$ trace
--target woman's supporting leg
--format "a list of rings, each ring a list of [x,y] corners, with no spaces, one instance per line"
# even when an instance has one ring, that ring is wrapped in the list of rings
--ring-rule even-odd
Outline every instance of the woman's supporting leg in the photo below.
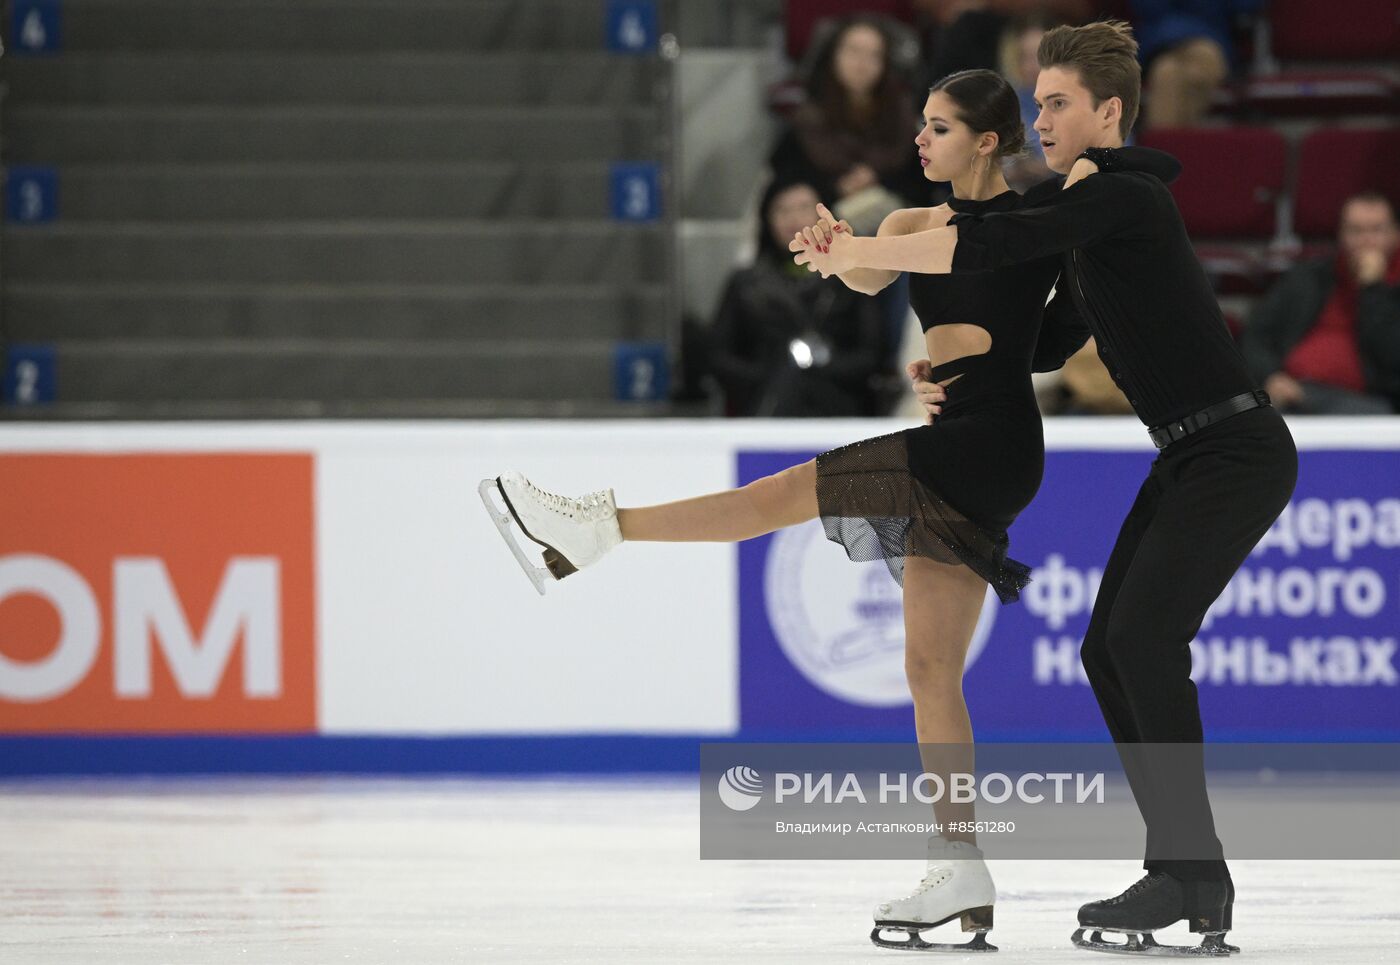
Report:
[[[756,537],[815,518],[818,514],[815,459],[735,489],[649,507],[618,510],[618,520],[623,539],[630,541],[690,542],[734,542]]]
[[[906,637],[906,672],[915,707],[916,729],[925,771],[941,776],[947,788],[950,774],[971,773],[974,765],[973,733],[962,690],[965,660],[985,600],[987,583],[966,566],[911,556],[905,559],[903,596]],[[935,804],[935,814],[941,824],[976,820],[973,804],[952,804],[945,797]],[[975,833],[944,833],[944,838],[975,843]]]

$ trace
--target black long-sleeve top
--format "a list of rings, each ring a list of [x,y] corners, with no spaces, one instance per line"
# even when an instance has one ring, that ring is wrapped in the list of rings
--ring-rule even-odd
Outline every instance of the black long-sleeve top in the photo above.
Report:
[[[953,272],[985,270],[1061,253],[1062,281],[1094,335],[1100,356],[1142,421],[1153,428],[1257,387],[1230,335],[1204,271],[1196,257],[1173,199],[1160,179],[1138,171],[1096,173],[1064,191],[1037,197],[1037,205],[1005,213],[954,216],[958,238],[952,261]]]
[[[1068,280],[1061,274],[1057,282],[1054,296],[1045,306],[1031,367],[1037,373],[1057,370],[1086,343],[1091,333],[1067,288]],[[1129,146],[1112,150],[1112,162],[1115,170],[1144,172],[1169,185],[1181,175],[1181,163],[1174,157],[1159,150],[1137,146]],[[1064,177],[1056,176],[1030,187],[1020,198],[1020,207],[1036,206],[1057,195],[1063,189]],[[990,213],[1000,210],[1012,210],[1015,206],[994,206],[984,212],[977,209],[987,207],[951,199],[947,203],[959,213]]]

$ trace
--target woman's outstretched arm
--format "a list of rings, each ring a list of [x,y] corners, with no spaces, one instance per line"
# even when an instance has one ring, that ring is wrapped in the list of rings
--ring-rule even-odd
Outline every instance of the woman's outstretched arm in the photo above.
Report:
[[[832,275],[844,275],[858,269],[870,269],[896,274],[903,271],[931,274],[945,274],[951,272],[953,253],[957,243],[956,229],[950,226],[904,235],[877,236],[872,238],[853,237],[844,232],[834,232],[830,241],[824,249],[805,248],[794,256],[795,262],[828,277]]]
[[[797,233],[788,248],[794,253],[809,249],[821,250],[829,246],[834,236],[843,233],[850,237],[855,237],[848,222],[837,219],[824,205],[818,204],[818,211],[821,221]],[[877,294],[897,279],[901,271],[861,266],[836,274],[850,290],[869,295]],[[931,214],[927,209],[898,209],[886,216],[879,227],[876,237],[890,237],[910,234],[929,222]],[[941,212],[943,221],[952,214],[945,206],[933,210],[934,214]]]

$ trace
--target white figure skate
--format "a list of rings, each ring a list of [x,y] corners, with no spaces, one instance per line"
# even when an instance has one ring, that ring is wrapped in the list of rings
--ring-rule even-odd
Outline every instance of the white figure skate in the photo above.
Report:
[[[998,949],[986,941],[986,934],[993,926],[993,908],[996,892],[981,851],[972,844],[934,837],[929,839],[927,873],[912,895],[881,904],[874,911],[875,927],[870,936],[876,946],[905,950],[959,952],[990,952]],[[972,940],[964,944],[926,942],[920,933],[960,917],[962,931],[976,933]],[[884,930],[905,932],[903,939],[887,939],[880,934]]]
[[[508,472],[494,479],[484,479],[479,486],[479,493],[494,523],[529,579],[542,596],[550,580],[559,580],[595,562],[622,541],[612,489],[595,492],[577,499],[560,496],[539,489],[518,472]],[[544,568],[533,564],[510,531],[512,520],[526,538],[543,547]],[[494,490],[505,503],[504,511],[496,505],[490,494]]]

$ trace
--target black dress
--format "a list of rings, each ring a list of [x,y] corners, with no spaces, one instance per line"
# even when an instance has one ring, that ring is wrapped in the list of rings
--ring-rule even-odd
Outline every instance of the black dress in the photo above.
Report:
[[[970,567],[993,587],[1004,604],[1016,600],[1029,577],[1029,568],[1007,556],[1009,526],[1037,493],[1044,469],[1044,445],[1041,418],[1031,382],[1032,371],[1057,368],[1086,341],[1088,331],[1063,293],[1045,304],[1060,272],[1059,257],[1050,257],[990,271],[951,275],[910,274],[910,301],[925,331],[940,324],[965,323],[981,326],[992,338],[988,352],[951,361],[934,368],[931,380],[947,383],[947,400],[934,423],[855,443],[822,454],[816,459],[818,507],[828,538],[842,544],[853,561],[885,560],[895,578],[902,583],[904,558],[912,555]],[[957,213],[984,214],[1016,210],[1026,203],[1020,194],[1010,191],[984,201],[949,200],[950,207]]]

